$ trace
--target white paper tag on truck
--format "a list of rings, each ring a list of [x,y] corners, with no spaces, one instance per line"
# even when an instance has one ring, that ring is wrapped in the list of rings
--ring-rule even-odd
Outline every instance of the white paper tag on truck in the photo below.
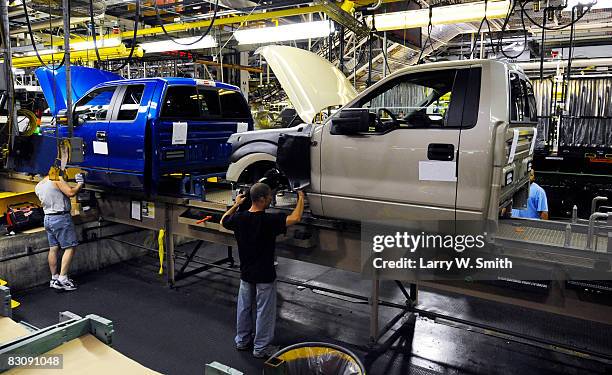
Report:
[[[244,122],[238,122],[237,124],[237,128],[236,133],[240,133],[248,131],[248,123]]]
[[[172,144],[175,145],[183,145],[187,143],[188,124],[185,122],[173,122],[172,137]]]
[[[93,153],[95,154],[108,155],[108,146],[107,142],[93,141]]]
[[[452,161],[419,161],[419,181],[440,181],[455,182],[457,181],[456,172],[456,162]]]
[[[509,164],[513,162],[514,160],[517,145],[519,136],[519,130],[517,129],[513,129],[513,138],[510,150],[509,158],[507,163]]]

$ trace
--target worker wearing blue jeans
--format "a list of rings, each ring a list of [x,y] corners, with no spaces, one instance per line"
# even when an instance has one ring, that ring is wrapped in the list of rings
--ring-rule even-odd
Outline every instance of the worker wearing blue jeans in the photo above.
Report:
[[[300,191],[295,209],[289,216],[283,213],[269,213],[265,212],[272,201],[273,197],[270,187],[263,183],[256,183],[251,188],[249,193],[252,203],[248,211],[236,212],[245,199],[245,195],[238,195],[235,204],[221,217],[221,223],[226,229],[234,231],[239,253],[240,263],[241,279],[237,305],[237,331],[235,339],[236,349],[241,350],[247,350],[253,346],[253,355],[257,358],[267,358],[274,354],[279,348],[272,346],[276,321],[276,273],[274,264],[275,254],[275,242],[277,236],[286,232],[286,228],[301,221],[304,205],[304,193]],[[252,305],[256,305],[256,320],[254,325],[252,319]]]

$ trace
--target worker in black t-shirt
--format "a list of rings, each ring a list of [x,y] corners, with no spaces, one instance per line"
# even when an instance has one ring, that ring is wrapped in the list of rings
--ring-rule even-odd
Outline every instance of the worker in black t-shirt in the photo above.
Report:
[[[246,350],[253,346],[253,355],[257,358],[268,358],[279,349],[271,345],[273,339],[276,319],[276,273],[274,264],[275,256],[275,242],[278,235],[286,233],[286,227],[301,222],[304,206],[304,193],[299,190],[296,207],[290,215],[282,213],[265,213],[273,199],[272,192],[269,186],[263,183],[255,183],[250,190],[250,196],[252,204],[248,211],[236,212],[241,203],[247,198],[243,195],[237,196],[235,204],[221,217],[221,223],[226,229],[234,231],[235,237],[237,242],[240,261],[241,281],[238,297],[237,316],[237,333],[235,339],[236,349],[241,350]],[[253,328],[252,315],[252,307],[256,301],[256,322]]]

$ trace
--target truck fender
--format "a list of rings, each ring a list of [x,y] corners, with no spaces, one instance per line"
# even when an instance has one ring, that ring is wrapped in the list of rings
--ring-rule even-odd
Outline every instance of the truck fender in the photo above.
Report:
[[[276,163],[276,157],[272,155],[265,153],[253,153],[244,156],[241,158],[230,164],[226,174],[226,180],[233,182],[237,182],[239,178],[245,169],[251,165],[258,162],[265,161]]]

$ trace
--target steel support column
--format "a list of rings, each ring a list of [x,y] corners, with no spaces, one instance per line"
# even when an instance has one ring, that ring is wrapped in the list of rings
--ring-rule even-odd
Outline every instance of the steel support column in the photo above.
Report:
[[[74,134],[72,112],[72,96],[70,52],[70,0],[63,0],[62,3],[63,11],[64,45],[64,60],[66,87],[66,104],[67,108],[66,111],[69,136],[72,138]]]

